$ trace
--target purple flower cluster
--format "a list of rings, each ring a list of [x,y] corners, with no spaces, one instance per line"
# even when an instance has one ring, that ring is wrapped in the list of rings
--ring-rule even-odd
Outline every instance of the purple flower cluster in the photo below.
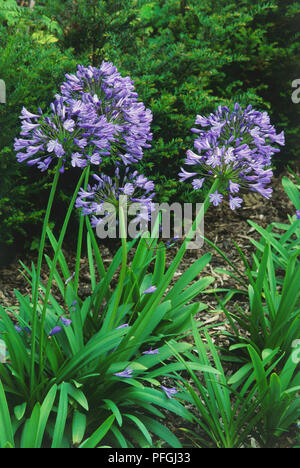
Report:
[[[74,167],[85,168],[88,163],[98,165],[101,163],[101,156],[94,144],[91,144],[89,137],[82,125],[83,121],[76,111],[73,110],[63,97],[57,96],[56,100],[49,106],[51,110],[50,115],[44,115],[40,109],[40,114],[32,114],[23,107],[20,119],[22,119],[21,138],[16,138],[14,148],[17,152],[17,159],[20,163],[26,161],[29,166],[36,165],[42,172],[47,171],[51,163],[60,160],[62,161],[62,166],[60,172],[64,172],[64,167],[67,162]]]
[[[223,193],[229,192],[229,203],[232,210],[239,208],[243,200],[238,194],[244,189],[257,192],[269,199],[272,193],[272,188],[267,187],[273,175],[271,167],[271,156],[275,153],[280,151],[274,144],[284,145],[284,133],[276,134],[275,128],[271,124],[267,113],[254,110],[250,104],[245,110],[236,103],[232,112],[225,106],[220,106],[215,113],[205,117],[198,115],[195,123],[203,128],[192,128],[191,131],[197,135],[194,144],[195,152],[189,149],[184,163],[192,168],[190,172],[182,168],[179,174],[180,180],[184,181],[189,178],[193,178],[192,183],[194,189],[201,189],[205,180],[212,178],[220,180],[220,190],[210,195],[210,201],[215,207],[223,201]]]
[[[152,114],[150,110],[145,108],[144,104],[138,101],[138,97],[132,81],[129,77],[122,77],[113,63],[103,62],[99,69],[91,66],[86,68],[79,65],[76,74],[66,74],[66,80],[61,87],[61,93],[73,107],[81,107],[80,113],[85,122],[84,126],[91,137],[93,142],[102,155],[112,156],[126,165],[140,161],[143,156],[143,148],[151,147],[147,142],[153,138],[149,128],[152,121]]]
[[[61,87],[61,95],[57,94],[48,114],[44,114],[39,108],[39,114],[34,114],[28,111],[23,107],[20,118],[22,122],[20,137],[15,139],[14,148],[17,152],[17,162],[26,162],[30,165],[36,165],[42,171],[47,171],[51,163],[58,160],[62,161],[61,173],[64,172],[65,163],[74,167],[85,168],[89,163],[98,166],[104,161],[112,162],[121,161],[126,165],[139,161],[143,155],[143,148],[149,148],[148,142],[153,138],[149,128],[153,117],[151,111],[145,108],[144,104],[138,101],[138,96],[129,77],[122,78],[118,71],[111,63],[103,62],[99,68],[78,66],[76,75],[66,75],[66,80]]]
[[[155,195],[153,191],[154,187],[154,183],[136,171],[130,173],[128,166],[125,170],[125,175],[121,178],[119,166],[116,167],[114,178],[104,175],[99,176],[94,173],[93,177],[97,182],[94,186],[88,185],[87,190],[80,189],[76,203],[76,208],[81,208],[82,216],[91,215],[91,223],[93,227],[97,227],[100,223],[107,222],[109,216],[118,213],[119,203],[122,203],[122,195],[126,201],[128,207],[134,203],[138,204],[139,212],[133,221],[137,223],[142,222],[148,222],[150,218],[153,204],[152,200]],[[112,209],[110,212],[108,204]]]

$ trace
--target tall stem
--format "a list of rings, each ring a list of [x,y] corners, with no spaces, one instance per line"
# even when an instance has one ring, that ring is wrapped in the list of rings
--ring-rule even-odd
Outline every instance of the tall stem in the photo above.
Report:
[[[77,295],[79,280],[80,261],[81,257],[82,245],[83,235],[83,231],[85,219],[83,216],[80,216],[79,224],[78,237],[77,244],[76,261],[75,268],[74,289],[76,295]],[[90,166],[88,166],[86,171],[84,185],[84,189],[86,192],[87,187],[90,170]]]
[[[46,315],[47,306],[49,298],[52,285],[53,278],[56,270],[56,266],[58,259],[67,228],[73,208],[75,204],[76,198],[79,190],[82,184],[83,179],[87,171],[87,168],[85,168],[81,175],[77,185],[68,209],[60,235],[57,245],[55,253],[51,266],[47,285],[44,299],[43,303],[43,307],[41,315],[40,345],[40,363],[39,367],[40,373],[40,377],[42,376],[44,364],[43,362],[44,342],[44,338],[45,332],[44,328]]]
[[[33,304],[32,315],[32,329],[31,352],[31,361],[30,384],[30,391],[32,391],[35,383],[35,359],[36,343],[37,321],[37,313],[38,295],[42,263],[46,237],[46,232],[54,199],[57,187],[60,174],[59,170],[60,170],[62,163],[60,160],[57,166],[50,193],[44,219],[39,249],[35,282],[34,281],[33,287],[33,291],[32,300]]]
[[[122,341],[122,351],[126,349],[126,359],[128,359],[128,348],[127,350],[128,343],[133,335],[135,338],[135,342],[139,342],[139,337],[152,318],[153,312],[160,302],[168,287],[171,282],[178,267],[186,251],[188,242],[192,241],[192,236],[200,224],[209,206],[210,202],[209,195],[215,192],[219,186],[219,180],[216,179],[205,199],[204,204],[204,209],[199,212],[180,248],[168,269],[157,288],[156,292],[153,294],[153,298],[149,301],[130,331]],[[120,354],[120,359],[125,358],[125,351],[124,354]],[[134,348],[132,348],[130,353],[134,353]],[[119,348],[120,352],[121,348]]]
[[[168,286],[174,275],[186,251],[187,245],[192,239],[193,234],[197,229],[204,217],[208,209],[210,202],[209,195],[213,193],[218,189],[219,185],[219,181],[220,180],[216,179],[211,188],[204,201],[203,206],[203,210],[200,210],[195,219],[179,250],[176,255],[169,268],[165,275],[165,280],[168,282],[167,285]]]
[[[125,279],[127,266],[127,233],[125,223],[125,217],[124,208],[120,202],[119,213],[119,221],[121,238],[122,246],[122,262],[118,285],[117,294],[115,301],[113,310],[111,316],[108,329],[111,330],[115,323],[117,311],[120,301],[123,290],[123,287]]]

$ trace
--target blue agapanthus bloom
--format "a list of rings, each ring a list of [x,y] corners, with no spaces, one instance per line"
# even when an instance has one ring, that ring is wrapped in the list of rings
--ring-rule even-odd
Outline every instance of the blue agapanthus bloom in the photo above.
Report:
[[[142,222],[147,223],[150,219],[153,206],[152,200],[155,195],[154,191],[154,183],[136,171],[130,172],[128,167],[126,168],[123,176],[121,176],[119,167],[117,166],[114,177],[110,177],[102,174],[99,176],[94,173],[93,177],[96,182],[96,185],[88,185],[87,189],[80,188],[76,202],[76,208],[80,208],[83,216],[87,215],[91,216],[91,225],[95,227],[107,220],[113,213],[108,209],[110,204],[114,215],[118,216],[119,205],[126,199],[127,208],[129,212],[131,204],[136,204],[137,211],[133,220],[137,224]]]
[[[126,165],[140,161],[143,156],[143,149],[149,147],[149,141],[153,138],[149,128],[152,120],[152,113],[139,101],[132,82],[129,77],[123,78],[111,63],[103,62],[100,68],[78,66],[78,72],[74,75],[66,74],[66,80],[61,87],[61,95],[57,94],[54,101],[50,106],[50,111],[44,115],[40,108],[37,114],[32,113],[23,107],[20,118],[22,122],[20,138],[15,139],[14,148],[17,152],[17,162],[25,162],[30,165],[35,165],[42,171],[47,171],[52,162],[62,161],[61,173],[66,166],[84,168],[89,164],[97,166],[104,162],[120,162]]]
[[[152,114],[150,110],[145,108],[144,104],[138,101],[138,95],[135,90],[132,80],[128,77],[122,77],[115,66],[111,63],[103,61],[99,68],[90,66],[86,67],[79,65],[76,74],[66,74],[66,80],[61,87],[61,93],[71,106],[78,108],[78,113],[85,122],[84,127],[102,156],[109,156],[127,165],[139,161],[143,156],[143,149],[150,147],[149,141],[153,139],[150,129],[150,125],[152,121]]]
[[[256,191],[268,199],[272,193],[272,188],[268,186],[273,174],[271,167],[271,158],[273,154],[280,151],[275,145],[285,145],[284,133],[276,134],[275,128],[271,124],[267,113],[254,110],[250,104],[245,110],[236,103],[232,112],[225,106],[220,106],[216,112],[206,117],[198,115],[195,123],[201,127],[190,129],[197,136],[194,142],[195,151],[188,150],[185,163],[191,169],[182,168],[179,174],[180,180],[184,181],[191,178],[194,190],[201,189],[206,180],[219,178],[221,188],[215,193],[210,195],[210,202],[217,206],[222,202],[224,194],[228,193],[230,209],[234,210],[240,207],[243,200],[241,196],[244,190]]]
[[[21,115],[22,124],[20,138],[15,138],[14,148],[17,152],[17,162],[25,162],[31,166],[36,165],[42,172],[47,171],[52,163],[57,163],[60,159],[62,162],[61,172],[64,172],[65,165],[76,167],[83,168],[90,164],[98,166],[102,160],[100,153],[83,127],[84,121],[73,109],[66,101],[64,97],[58,96],[50,106],[50,114],[43,114],[40,109],[38,114],[33,114],[29,112],[23,107]]]

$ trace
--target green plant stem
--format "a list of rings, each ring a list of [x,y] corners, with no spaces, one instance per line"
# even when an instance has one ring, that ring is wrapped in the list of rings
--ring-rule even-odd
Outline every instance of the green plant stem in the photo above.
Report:
[[[78,237],[77,245],[76,260],[75,268],[74,287],[75,295],[77,295],[79,281],[79,277],[80,263],[82,247],[83,233],[85,218],[84,216],[80,216],[79,224]],[[90,171],[90,166],[88,166],[85,174],[84,189],[86,191],[87,187]]]
[[[40,379],[43,372],[44,365],[43,361],[44,341],[45,330],[44,329],[46,314],[47,306],[49,298],[56,267],[60,251],[65,235],[72,211],[75,204],[76,198],[81,185],[87,171],[87,168],[85,168],[81,175],[77,185],[68,209],[61,231],[54,257],[52,263],[44,299],[43,303],[43,307],[41,315],[41,321],[40,344],[39,363]]]
[[[171,264],[164,277],[164,280],[158,289],[160,290],[161,294],[157,294],[159,298],[157,302],[158,303],[169,285],[187,249],[187,244],[193,239],[193,234],[197,229],[205,215],[209,207],[210,203],[209,195],[213,193],[218,189],[220,180],[216,179],[207,195],[203,204],[203,210],[200,210],[195,219],[190,229]],[[155,297],[156,301],[157,299],[156,295]]]
[[[33,293],[32,300],[33,304],[32,317],[32,329],[31,352],[31,360],[30,383],[30,391],[32,391],[35,383],[35,356],[36,344],[37,322],[37,312],[38,296],[40,277],[43,256],[45,245],[46,236],[46,232],[54,199],[57,187],[60,174],[59,170],[63,164],[60,160],[57,165],[49,197],[45,215],[43,225],[39,249],[35,282],[34,281],[33,288]]]
[[[89,219],[87,216],[85,217],[87,230],[90,235],[91,240],[96,263],[97,265],[98,271],[101,277],[101,278],[105,276],[106,272],[99,248]]]
[[[109,323],[108,330],[112,329],[115,323],[117,311],[120,301],[123,290],[123,287],[125,279],[127,266],[127,234],[126,230],[125,221],[124,209],[121,203],[120,205],[119,212],[119,221],[121,237],[122,247],[122,262],[120,274],[119,279],[118,288],[113,310],[110,319]]]
[[[153,312],[159,304],[169,285],[186,251],[187,245],[192,239],[194,233],[200,224],[207,211],[210,204],[209,195],[215,192],[219,188],[220,184],[219,180],[217,178],[213,184],[205,199],[203,209],[199,211],[188,233],[165,275],[153,296],[152,300],[148,302],[140,316],[128,334],[127,334],[122,343],[122,352],[126,348],[132,336],[134,336],[137,343],[139,340],[139,335],[151,320]],[[121,354],[119,359],[128,358],[128,349],[122,356]],[[134,352],[133,347],[131,352]]]

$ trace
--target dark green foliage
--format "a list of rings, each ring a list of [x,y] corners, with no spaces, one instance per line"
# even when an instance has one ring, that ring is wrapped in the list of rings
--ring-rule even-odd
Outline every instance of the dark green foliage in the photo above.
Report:
[[[142,0],[129,2],[81,1],[67,1],[67,8],[55,0],[47,3],[47,7],[63,29],[63,44],[74,47],[78,59],[97,65],[103,59],[112,61],[123,74],[129,74],[135,81],[140,97],[153,112],[153,148],[146,153],[143,163],[145,172],[157,182],[160,201],[175,198],[186,199],[185,189],[177,183],[177,174],[187,149],[192,147],[193,139],[189,129],[193,126],[196,114],[204,114],[214,111],[218,104],[232,105],[236,100],[245,105],[250,103],[261,110],[268,110],[273,123],[279,131],[286,130],[287,145],[274,162],[279,167],[298,156],[300,145],[298,134],[300,107],[292,102],[292,81],[300,76],[299,55],[299,35],[297,31],[300,15],[300,5],[296,2],[245,0],[240,2],[185,0],[168,0],[158,1]]]
[[[30,246],[33,236],[39,233],[43,213],[49,185],[47,177],[38,172],[16,162],[15,152],[13,148],[14,138],[20,134],[20,123],[19,116],[23,106],[35,112],[39,106],[44,109],[52,100],[55,93],[66,72],[75,67],[75,62],[71,55],[70,51],[61,51],[56,44],[55,29],[53,24],[44,17],[42,23],[23,8],[12,7],[15,2],[9,2],[10,10],[1,9],[0,16],[0,46],[1,50],[0,61],[0,77],[6,82],[6,104],[0,104],[0,123],[1,129],[0,152],[0,172],[1,176],[0,191],[0,241],[11,243],[19,239],[24,243],[24,238],[29,238],[26,244]]]
[[[42,183],[36,169],[16,168],[11,150],[14,138],[18,132],[18,114],[23,104],[33,111],[38,105],[44,109],[58,90],[65,72],[74,72],[76,63],[99,65],[102,60],[112,61],[123,75],[131,75],[141,99],[153,111],[153,147],[146,151],[140,169],[157,183],[157,201],[194,201],[194,196],[189,195],[189,184],[179,184],[177,175],[184,159],[186,150],[193,147],[193,136],[190,131],[197,114],[204,115],[215,110],[219,104],[232,106],[236,100],[243,105],[251,104],[260,110],[267,110],[278,132],[285,130],[287,144],[274,159],[277,169],[298,158],[300,147],[299,133],[300,105],[292,102],[292,81],[300,78],[299,36],[300,4],[292,0],[280,1],[245,0],[241,1],[212,0],[141,0],[108,2],[103,0],[37,1],[33,10],[13,7],[15,0],[0,3],[10,5],[10,10],[1,10],[0,44],[3,49],[0,60],[0,78],[6,79],[8,88],[8,105],[0,107],[0,118],[2,127],[0,148],[8,147],[1,156],[0,169],[2,174],[0,191],[11,201],[20,194],[7,191],[7,186],[24,185],[24,206],[18,205],[19,215],[31,221],[40,220],[36,195],[32,205],[27,186],[36,184],[36,194],[41,193]],[[6,236],[12,240],[11,226],[22,226],[20,220],[11,219],[3,209],[3,203],[8,210],[6,202],[0,201],[0,223],[6,222]],[[198,202],[202,198],[198,192]]]
[[[157,181],[161,181],[162,175],[166,175],[168,183],[163,185],[166,196],[172,195],[170,180],[176,181],[178,170],[187,149],[192,147],[192,137],[190,133],[196,114],[204,114],[214,111],[218,104],[231,105],[237,101],[245,105],[250,103],[261,110],[268,110],[274,125],[280,130],[285,129],[287,144],[275,162],[278,166],[297,157],[300,147],[299,135],[300,107],[291,102],[292,91],[291,82],[300,75],[299,62],[299,35],[295,26],[299,20],[299,6],[294,2],[260,2],[254,1],[234,2],[220,1],[216,2],[191,0],[183,2],[169,0],[162,2],[144,2],[135,21],[144,24],[143,36],[137,36],[130,50],[122,49],[122,43],[118,43],[118,48],[109,49],[109,42],[105,48],[110,58],[134,78],[141,97],[154,113],[153,129],[154,133],[153,148],[146,157],[147,164]],[[284,34],[279,33],[283,28]]]
[[[118,43],[121,42],[124,48],[128,48],[133,41],[137,32],[134,22],[137,12],[136,3],[129,0],[116,0],[112,2],[100,0],[67,0],[64,2],[57,0],[50,0],[45,3],[44,9],[51,18],[58,23],[61,29],[61,35],[60,37],[63,48],[73,47],[77,57],[81,59],[81,63],[88,63],[96,66],[103,57],[103,49],[109,42],[111,47],[115,47],[111,40],[111,35],[118,35]]]

